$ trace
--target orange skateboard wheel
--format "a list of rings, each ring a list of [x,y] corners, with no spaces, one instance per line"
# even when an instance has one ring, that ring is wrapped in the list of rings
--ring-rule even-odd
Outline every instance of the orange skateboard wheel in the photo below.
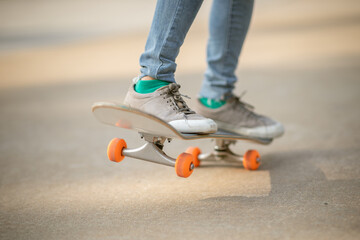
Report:
[[[188,153],[192,155],[193,156],[194,166],[197,167],[200,165],[200,159],[199,161],[198,157],[201,152],[201,150],[197,147],[189,147],[188,149],[187,147],[186,153]]]
[[[175,169],[176,173],[179,177],[183,177],[185,178],[189,177],[192,173],[194,168],[195,168],[193,161],[193,157],[191,154],[187,153],[181,153],[177,158],[175,164]]]
[[[243,158],[243,165],[245,169],[252,170],[257,170],[260,165],[260,154],[255,150],[248,150],[245,154]]]
[[[127,144],[126,144],[125,140],[118,138],[113,138],[108,145],[107,151],[108,159],[114,162],[119,162],[123,160],[125,156],[122,155],[122,150],[125,148],[127,148]]]

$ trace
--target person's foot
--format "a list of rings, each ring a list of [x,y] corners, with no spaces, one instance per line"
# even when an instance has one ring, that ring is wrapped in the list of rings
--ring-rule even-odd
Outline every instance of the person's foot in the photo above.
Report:
[[[163,86],[152,92],[143,94],[135,91],[135,85],[131,86],[125,98],[124,103],[130,107],[140,110],[155,116],[167,122],[178,131],[184,133],[213,133],[217,131],[217,126],[215,122],[196,113],[189,108],[183,99],[181,94],[179,92],[180,85],[171,82],[170,84]]]
[[[213,119],[217,124],[219,129],[236,133],[251,137],[268,138],[276,138],[281,136],[284,132],[284,128],[282,124],[265,116],[260,115],[253,112],[253,107],[248,104],[243,102],[237,97],[233,97],[225,101],[208,101],[208,105],[202,98],[197,102],[196,111],[203,116]]]

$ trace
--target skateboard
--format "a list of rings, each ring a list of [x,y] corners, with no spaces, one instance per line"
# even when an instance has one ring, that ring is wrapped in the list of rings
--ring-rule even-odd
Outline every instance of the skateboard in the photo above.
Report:
[[[216,162],[223,161],[242,164],[245,169],[256,170],[260,164],[260,154],[255,150],[249,150],[242,156],[236,154],[230,150],[229,146],[240,140],[246,140],[261,144],[270,144],[273,139],[259,138],[253,138],[230,132],[220,130],[215,133],[209,134],[199,134],[183,133],[179,132],[166,122],[155,116],[129,107],[124,105],[112,102],[97,102],[92,107],[92,111],[96,118],[102,123],[130,130],[137,131],[145,142],[143,145],[137,148],[128,148],[124,139],[116,138],[112,139],[108,145],[107,152],[109,160],[116,162],[122,161],[125,157],[129,157],[142,160],[174,167],[177,175],[185,178],[191,175],[195,167],[199,166],[202,161],[211,161]],[[190,140],[203,139],[214,139],[215,144],[213,152],[209,153],[202,153],[198,147],[190,147],[184,152],[180,154],[175,159],[169,156],[163,151],[164,143],[173,141],[172,139]]]

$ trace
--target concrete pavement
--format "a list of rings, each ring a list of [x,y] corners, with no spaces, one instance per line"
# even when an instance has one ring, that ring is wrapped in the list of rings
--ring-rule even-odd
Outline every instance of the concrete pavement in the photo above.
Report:
[[[113,137],[124,137],[130,146],[139,146],[142,142],[136,134],[101,125],[91,116],[90,107],[92,102],[125,93],[126,85],[118,80],[111,81],[16,89],[1,92],[1,198],[1,239],[220,239],[246,238],[252,239],[357,239],[359,235],[360,211],[359,152],[359,114],[357,106],[360,100],[357,70],[339,69],[326,74],[310,71],[293,71],[289,73],[267,72],[257,73],[253,71],[242,73],[248,80],[249,100],[265,112],[269,109],[276,109],[272,115],[284,122],[287,130],[286,135],[268,147],[253,145],[240,142],[233,149],[241,153],[249,148],[256,148],[262,153],[263,163],[258,171],[252,172],[239,168],[224,166],[198,168],[189,179],[179,179],[171,168],[126,158],[121,164],[115,164],[106,160],[106,144]],[[171,156],[175,156],[189,145],[197,145],[204,150],[210,149],[211,141],[175,141],[165,147]],[[198,78],[202,75],[195,74],[182,79]],[[187,93],[195,94],[188,84]]]

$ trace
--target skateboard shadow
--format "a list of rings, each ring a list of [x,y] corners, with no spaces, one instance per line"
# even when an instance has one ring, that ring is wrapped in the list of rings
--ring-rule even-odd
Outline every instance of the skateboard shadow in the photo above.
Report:
[[[308,150],[302,150],[283,152],[276,152],[262,156],[262,164],[259,170],[265,171],[269,171],[271,190],[267,196],[257,196],[253,197],[243,196],[222,196],[206,198],[201,200],[203,202],[230,202],[242,204],[251,204],[257,202],[260,204],[276,204],[280,202],[297,202],[306,201],[307,197],[312,200],[317,199],[321,203],[327,203],[334,198],[338,199],[345,190],[344,185],[348,188],[352,188],[358,186],[358,178],[356,172],[359,164],[357,162],[355,157],[359,155],[360,149],[328,150]],[[334,175],[336,177],[327,177],[322,166],[327,166],[327,169],[331,169],[339,173]],[[335,198],[329,189],[336,189],[338,192]],[[353,153],[345,157],[343,152]],[[230,167],[227,164],[223,167]],[[214,166],[205,166],[209,168]],[[355,192],[359,190],[354,189]]]

